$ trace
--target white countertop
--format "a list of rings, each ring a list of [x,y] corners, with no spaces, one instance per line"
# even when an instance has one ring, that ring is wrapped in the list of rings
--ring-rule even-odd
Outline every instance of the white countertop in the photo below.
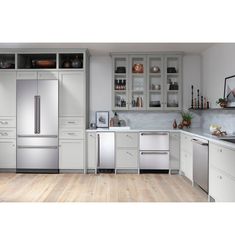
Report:
[[[209,141],[216,144],[227,147],[231,149],[235,150],[235,144],[221,140],[220,139],[219,137],[215,136],[214,136],[208,131],[204,129],[200,128],[179,129],[174,129],[164,128],[157,127],[159,128],[151,129],[129,129],[127,128],[123,129],[117,128],[119,129],[113,129],[107,128],[101,129],[103,128],[95,129],[87,129],[86,132],[138,132],[150,132],[148,131],[155,132],[160,131],[175,132],[179,132],[188,134],[192,136],[198,137]]]

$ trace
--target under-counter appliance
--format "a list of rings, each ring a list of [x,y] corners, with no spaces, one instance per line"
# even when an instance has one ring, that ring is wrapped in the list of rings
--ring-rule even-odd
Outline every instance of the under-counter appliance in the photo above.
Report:
[[[98,144],[97,142],[98,148],[97,167],[98,170],[113,169],[115,168],[115,133],[113,132],[101,132],[97,133],[97,138]]]
[[[141,132],[140,135],[140,169],[145,170],[169,170],[169,133],[167,132]]]
[[[194,138],[193,140],[192,138],[193,146],[193,182],[200,186],[201,188],[207,192],[208,192],[208,173],[209,165],[208,146],[208,141],[203,139],[198,139]]]
[[[16,84],[17,88],[17,172],[47,172],[51,173],[58,172],[59,161],[58,150],[58,80],[17,80]]]

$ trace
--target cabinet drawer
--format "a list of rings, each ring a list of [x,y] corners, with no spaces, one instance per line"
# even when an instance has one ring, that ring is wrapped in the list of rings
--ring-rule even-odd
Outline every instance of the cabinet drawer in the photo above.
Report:
[[[16,129],[0,129],[0,138],[16,138]]]
[[[192,154],[192,137],[188,135],[184,134],[181,134],[180,140],[180,144],[181,148],[182,149],[187,152],[191,154]]]
[[[234,161],[235,157],[235,150],[233,150],[214,144],[210,143],[209,148],[209,164],[214,166],[219,169],[220,169],[225,172],[234,177],[235,177],[235,165]]]
[[[158,170],[162,169],[164,170],[168,170],[169,168],[169,152],[167,151],[141,151],[140,154],[140,169]]]
[[[116,153],[116,168],[138,168],[138,152],[137,150],[123,149],[118,149]]]
[[[16,118],[14,117],[8,118],[4,117],[0,117],[0,128],[16,127]]]
[[[59,119],[60,121],[60,128],[83,128],[85,123],[84,122],[84,117],[63,117]]]
[[[235,191],[234,193],[235,187],[235,179],[230,177],[229,177],[221,171],[216,169],[213,167],[211,167],[209,171],[209,195],[213,197],[216,201],[230,202],[234,202],[235,200]]]
[[[0,168],[5,169],[15,169],[16,167],[16,140],[6,140],[0,139]]]
[[[17,72],[17,74],[16,78],[19,79],[23,80],[26,79],[26,80],[29,79],[37,79],[37,72]]]
[[[58,79],[58,72],[38,72],[38,79],[40,80],[49,79],[53,80],[54,79]]]
[[[60,139],[84,139],[84,130],[80,130],[68,129],[62,129],[59,131],[59,135]]]
[[[137,148],[138,146],[138,134],[136,133],[116,133],[116,143],[117,147],[121,147],[125,148],[123,147],[129,148],[127,147],[133,148]]]

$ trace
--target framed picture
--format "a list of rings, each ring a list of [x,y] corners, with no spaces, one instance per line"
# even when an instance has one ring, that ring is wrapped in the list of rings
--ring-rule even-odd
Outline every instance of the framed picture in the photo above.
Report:
[[[109,112],[107,111],[97,111],[96,114],[96,124],[97,128],[108,128],[109,126]]]
[[[224,91],[224,98],[227,99],[228,102],[227,107],[235,107],[235,75],[228,77],[225,78]]]

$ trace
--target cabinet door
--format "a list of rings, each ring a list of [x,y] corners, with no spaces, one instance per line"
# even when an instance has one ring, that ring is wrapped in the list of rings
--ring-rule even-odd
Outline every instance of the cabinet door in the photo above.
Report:
[[[138,151],[134,149],[117,149],[116,156],[116,168],[119,169],[128,169],[126,168],[133,169],[137,169],[138,167]]]
[[[168,55],[166,56],[165,57],[165,81],[164,88],[165,86],[164,101],[165,109],[172,110],[180,110],[182,106],[182,85],[181,87],[182,81],[182,73],[181,68],[182,70],[182,65],[181,56],[179,55]]]
[[[15,117],[16,115],[16,72],[12,71],[13,72],[0,72],[0,116],[8,116]]]
[[[96,138],[96,133],[88,133],[87,136],[87,169],[96,169],[97,165],[97,155]]]
[[[0,168],[5,169],[15,169],[16,167],[16,142],[15,140],[1,139],[0,142]]]
[[[170,133],[170,169],[173,170],[179,170],[180,166],[180,134],[178,133]]]
[[[183,151],[181,151],[181,156],[180,165],[180,169],[184,174],[186,177],[192,181],[193,171],[192,173],[193,169],[193,162],[192,155],[187,152]]]
[[[82,140],[62,140],[60,141],[59,154],[59,169],[67,170],[78,169],[84,169],[84,141]]]
[[[85,89],[84,72],[61,72],[59,73],[60,85],[60,100],[59,98],[60,104],[60,116],[84,116],[85,110]]]

